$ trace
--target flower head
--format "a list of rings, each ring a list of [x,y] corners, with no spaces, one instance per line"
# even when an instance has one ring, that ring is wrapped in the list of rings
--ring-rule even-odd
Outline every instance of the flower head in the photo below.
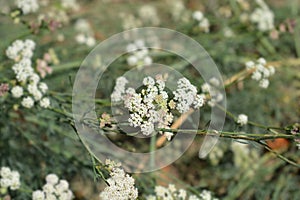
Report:
[[[240,114],[239,116],[238,114],[237,123],[240,124],[242,126],[247,124],[248,120],[248,116],[244,114]]]
[[[35,12],[39,9],[39,5],[37,0],[16,0],[17,7],[21,9],[24,15]]]
[[[124,200],[133,199],[131,200],[137,199],[138,195],[138,191],[136,187],[135,189],[134,183],[135,185],[135,180],[129,175],[125,173],[123,169],[119,168],[113,168],[110,174],[111,177],[106,181],[110,184],[100,193],[100,198],[103,200],[108,200],[113,199]]]

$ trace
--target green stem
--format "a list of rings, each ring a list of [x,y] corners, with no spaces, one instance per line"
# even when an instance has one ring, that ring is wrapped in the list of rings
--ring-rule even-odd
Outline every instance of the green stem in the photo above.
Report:
[[[67,63],[61,64],[62,65],[57,65],[53,67],[53,73],[58,73],[62,71],[75,68],[79,68],[82,62],[81,60],[79,61],[75,61]]]
[[[237,139],[241,139],[253,141],[269,140],[274,139],[280,138],[291,139],[295,139],[300,138],[300,136],[295,135],[281,134],[272,135],[270,134],[265,134],[247,133],[227,132],[225,131],[215,132],[208,130],[202,130],[182,129],[159,129],[159,131],[177,133],[181,133],[192,134],[203,135],[218,136],[226,138]]]
[[[151,153],[150,158],[150,167],[154,167],[155,165],[155,158],[156,142],[156,134],[155,134],[151,137],[150,146],[150,155]]]

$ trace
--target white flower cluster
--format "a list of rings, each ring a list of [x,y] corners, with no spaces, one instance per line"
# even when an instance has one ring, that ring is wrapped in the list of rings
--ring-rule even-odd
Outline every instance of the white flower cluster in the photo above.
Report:
[[[119,168],[113,168],[110,174],[111,177],[107,180],[109,186],[106,187],[100,194],[100,199],[103,200],[109,200],[113,199],[120,200],[134,200],[138,198],[138,191],[136,187],[135,189],[134,183],[135,185],[135,180],[129,175],[125,173],[123,169]]]
[[[155,195],[150,195],[146,197],[146,200],[189,200],[217,200],[217,198],[213,198],[213,197],[210,191],[204,190],[200,193],[199,197],[198,197],[195,195],[188,195],[186,190],[182,189],[176,189],[175,185],[171,184],[169,184],[169,186],[167,188],[162,186],[156,186],[155,189]]]
[[[18,8],[22,10],[22,12],[24,15],[35,12],[39,9],[39,5],[37,0],[16,0],[16,4]]]
[[[69,183],[65,180],[59,180],[58,176],[54,174],[50,174],[46,176],[46,183],[43,187],[42,190],[37,190],[32,193],[32,200],[70,200],[74,198],[73,192],[69,189]]]
[[[16,80],[21,85],[17,85],[12,87],[11,91],[13,98],[21,98],[24,94],[24,87],[28,87],[26,89],[29,95],[24,97],[21,102],[22,106],[29,108],[33,107],[35,102],[39,102],[40,106],[47,109],[50,105],[50,101],[47,97],[43,97],[47,91],[48,87],[46,83],[40,82],[40,76],[36,73],[32,67],[32,63],[31,59],[33,55],[33,52],[35,48],[35,43],[31,40],[26,40],[24,41],[20,40],[16,40],[12,45],[7,48],[6,53],[7,57],[15,61],[15,63],[12,68],[16,76]],[[19,86],[22,85],[23,87]]]
[[[197,92],[197,88],[193,85],[191,84],[189,80],[185,78],[182,78],[178,80],[177,85],[178,85],[177,89],[173,92],[174,96],[174,100],[176,103],[176,108],[180,113],[184,113],[188,111],[190,108],[194,108],[197,109],[203,106],[205,101],[205,95],[201,94],[198,95]]]
[[[116,79],[116,85],[115,85],[113,93],[112,92],[111,97],[112,101],[117,102],[123,100],[124,96],[123,96],[125,93],[125,89],[126,89],[125,87],[128,82],[128,81],[125,77],[121,76]]]
[[[75,30],[79,33],[75,36],[75,40],[80,44],[84,44],[88,46],[89,47],[95,46],[96,42],[96,40],[94,36],[94,33],[90,25],[87,20],[83,19],[78,19],[80,20],[77,20],[74,27],[75,27]]]
[[[217,89],[221,86],[221,84],[220,80],[214,77],[212,77],[209,81],[209,82],[204,83],[201,87],[202,92],[210,96],[208,103],[209,106],[214,107],[217,103],[221,102],[224,98],[223,94]]]
[[[2,189],[6,189],[15,190],[19,189],[21,184],[20,181],[20,176],[19,172],[15,171],[13,171],[8,167],[1,167],[0,172],[0,188]]]
[[[150,5],[144,5],[139,9],[138,14],[139,16],[145,24],[150,25],[156,26],[160,24],[160,19],[159,19],[157,11],[155,7]]]
[[[218,199],[213,197],[211,192],[207,190],[203,190],[200,194],[200,200],[218,200]]]
[[[120,13],[119,16],[121,18],[122,22],[122,26],[124,30],[132,29],[133,28],[137,28],[143,26],[158,26],[160,23],[160,21],[157,10],[154,6],[148,5],[142,5],[138,11],[137,16],[136,14],[128,13]]]
[[[269,8],[263,0],[256,0],[256,1],[260,7],[256,8],[252,14],[250,16],[250,21],[258,25],[257,26],[258,30],[263,31],[261,32],[269,31],[273,29],[274,29],[274,14]]]
[[[127,57],[127,62],[129,66],[133,66],[141,67],[145,65],[151,65],[152,63],[152,59],[149,55],[149,51],[145,46],[145,44],[143,40],[137,40],[132,43],[128,44],[126,48],[127,52],[130,54],[128,58]]]
[[[242,126],[247,124],[248,122],[248,116],[244,114],[239,114],[237,119],[237,123]]]
[[[21,60],[22,59],[31,59],[31,58],[33,55],[33,51],[35,48],[35,43],[31,40],[28,39],[24,41],[20,40],[17,40],[12,43],[12,45],[7,48],[6,53],[7,57],[17,62]],[[30,63],[28,64],[31,64],[31,62],[27,60],[25,61]]]
[[[209,20],[205,17],[204,16],[202,12],[200,11],[195,11],[192,16],[194,20],[195,20],[200,23],[198,24],[201,29],[202,30],[204,31],[202,32],[208,33],[209,31],[210,24]]]
[[[181,0],[167,0],[168,6],[169,8],[170,6],[170,13],[174,21],[188,21],[190,17],[190,14],[187,10],[184,4]]]
[[[142,21],[133,15],[134,14],[129,13],[120,13],[119,16],[122,20],[122,27],[125,31],[126,30],[134,28],[141,27],[142,25]]]
[[[77,11],[80,7],[77,1],[78,0],[61,0],[61,4],[63,8],[67,9],[71,9],[75,11]]]
[[[183,113],[187,112],[189,109],[193,108],[197,109],[203,106],[205,98],[204,95],[198,95],[196,87],[191,84],[186,78],[179,79],[177,83],[177,89],[173,92],[174,98],[171,98],[165,89],[165,81],[162,77],[162,75],[157,75],[156,80],[149,76],[143,79],[143,88],[138,94],[133,87],[125,88],[128,81],[125,77],[120,77],[117,79],[115,88],[111,96],[112,102],[116,102],[123,101],[124,107],[129,110],[130,114],[128,121],[132,127],[139,127],[143,135],[151,135],[155,130],[155,126],[159,129],[169,129],[174,117],[171,111],[177,110],[178,112]],[[174,133],[164,132],[165,135],[169,141]]]
[[[263,58],[259,58],[256,62],[250,61],[249,61],[245,63],[247,70],[253,70],[253,72],[251,78],[257,81],[259,81],[259,86],[262,88],[267,88],[269,85],[269,80],[268,78],[273,75],[274,75],[275,71],[275,68],[272,66],[266,66],[266,60]]]

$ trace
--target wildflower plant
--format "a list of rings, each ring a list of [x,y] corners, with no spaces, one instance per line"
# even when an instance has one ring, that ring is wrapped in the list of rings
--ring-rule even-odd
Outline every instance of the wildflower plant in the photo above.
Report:
[[[129,112],[129,117],[128,121],[131,127],[139,127],[142,134],[146,136],[153,134],[155,130],[166,129],[170,129],[170,126],[173,122],[174,114],[175,112],[183,114],[192,109],[198,109],[204,105],[205,101],[205,95],[197,94],[197,88],[190,83],[186,78],[179,79],[177,83],[177,89],[171,93],[166,90],[165,85],[165,81],[162,75],[158,74],[155,79],[149,76],[144,78],[142,86],[137,93],[133,87],[126,87],[128,80],[124,77],[117,78],[114,90],[111,96],[112,102],[117,103],[122,102]],[[164,133],[168,140],[171,140],[173,133],[161,131],[157,132]]]
[[[298,94],[298,71],[300,51],[299,24],[297,20],[298,6],[291,1],[289,6],[279,7],[276,2],[269,5],[263,0],[250,1],[242,0],[204,3],[197,1],[188,3],[180,0],[139,3],[131,3],[119,1],[33,0],[0,1],[2,41],[0,45],[0,160],[0,200],[93,199],[146,199],[150,200],[179,199],[185,200],[232,199],[297,199],[299,195],[298,185],[300,179],[298,174],[300,138]],[[160,26],[173,29],[176,36],[184,36],[186,40],[181,43],[176,38],[161,34],[167,29],[160,29],[160,34],[139,34],[140,29],[126,30],[144,26]],[[124,31],[121,43],[117,41],[102,51],[90,50],[104,44],[114,33]],[[201,51],[191,44],[188,39],[202,44]],[[212,58],[222,75],[212,70]],[[93,94],[90,87],[93,83],[97,86]],[[88,55],[92,55],[92,60],[82,60]],[[82,109],[84,113],[77,113],[75,109]],[[114,159],[102,161],[108,157]]]

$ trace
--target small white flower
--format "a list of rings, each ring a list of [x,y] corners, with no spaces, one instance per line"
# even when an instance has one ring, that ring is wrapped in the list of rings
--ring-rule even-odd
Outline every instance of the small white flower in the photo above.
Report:
[[[131,52],[137,50],[138,49],[136,45],[132,43],[131,43],[127,45],[126,50],[127,52]]]
[[[35,92],[32,94],[34,98],[34,100],[38,101],[41,100],[42,96],[43,96],[41,92],[39,90],[35,90],[37,91],[33,91]]]
[[[175,193],[177,190],[174,184],[170,184],[169,183],[168,188],[171,193]]]
[[[20,181],[20,176],[19,172],[15,171],[11,171],[11,169],[7,167],[2,167],[0,171],[0,188],[10,188],[11,190],[15,190],[19,189],[21,184]]]
[[[55,192],[55,189],[53,184],[48,183],[43,186],[43,191],[47,194],[51,194]]]
[[[73,11],[77,11],[79,8],[79,3],[78,5],[77,0],[61,0],[61,4],[63,8],[75,10]]]
[[[139,114],[135,113],[131,114],[130,113],[130,118],[128,119],[128,123],[129,122],[131,126],[136,127],[140,126],[141,125],[143,120],[141,116]]]
[[[202,92],[207,93],[209,93],[211,91],[211,87],[208,83],[204,83],[201,87]]]
[[[249,61],[245,63],[247,69],[253,69],[255,67],[255,63],[253,61]]]
[[[252,60],[246,63],[246,68],[249,69],[253,69],[252,75],[251,78],[257,81],[259,81],[259,86],[263,88],[267,88],[269,86],[269,82],[268,78],[273,75],[274,75],[275,71],[275,69],[273,66],[267,67],[266,64],[267,63],[265,59],[263,58],[258,58],[255,64]]]
[[[11,174],[11,171],[9,167],[1,167],[0,174],[2,178],[9,178]]]
[[[256,24],[257,24],[258,31],[259,30],[263,32],[268,31],[274,29],[274,14],[268,7],[264,6],[265,7],[256,8],[252,14],[250,16],[250,21]]]
[[[271,76],[275,74],[275,68],[273,66],[269,66],[269,68],[268,66],[269,72]]]
[[[100,193],[100,199],[104,200],[119,199],[126,199],[134,200],[138,198],[138,191],[136,187],[135,189],[134,182],[135,182],[133,178],[124,172],[124,170],[119,168],[113,168],[111,173],[110,174],[111,178],[110,178],[106,181],[110,184]]]
[[[178,198],[180,198],[185,199],[187,195],[187,194],[186,190],[182,189],[179,190]]]
[[[259,85],[260,87],[266,89],[264,88],[268,88],[269,84],[269,80],[267,79],[262,79],[261,81],[260,79]]]
[[[136,59],[141,60],[146,57],[144,56],[147,56],[148,52],[148,50],[146,49],[140,49],[140,50],[135,52],[134,55],[138,58]]]
[[[47,92],[48,88],[47,84],[43,82],[40,82],[39,84],[39,88],[41,91],[41,92],[45,94]]]
[[[63,180],[60,180],[58,185],[56,186],[58,187],[62,190],[65,191],[69,189],[69,183],[65,180],[61,179]]]
[[[94,37],[88,36],[90,37],[87,37],[86,41],[86,45],[89,47],[91,47],[95,45],[96,43],[96,41]]]
[[[24,15],[34,12],[35,12],[39,9],[39,5],[37,1],[38,0],[18,0],[16,1],[17,7],[21,9]]]
[[[226,26],[223,30],[224,37],[229,38],[231,38],[235,36],[234,32],[231,28],[227,27]]]
[[[151,65],[152,63],[153,62],[151,57],[147,56],[146,56],[143,61],[144,61],[144,65]]]
[[[203,106],[205,102],[205,95],[201,94],[199,95],[197,95],[193,103],[194,108],[197,109]]]
[[[248,122],[248,116],[244,114],[240,114],[239,116],[238,114],[237,123],[241,125],[242,125],[242,126],[247,124]]]
[[[168,189],[164,187],[160,186],[155,186],[155,192],[157,197],[163,197],[167,199],[171,199],[172,197],[172,195]]]
[[[37,190],[33,192],[32,195],[32,200],[45,200],[45,196],[44,192],[40,190]]]
[[[196,21],[201,21],[202,20],[204,16],[202,12],[200,11],[195,11],[193,14],[193,19],[198,20]]]
[[[136,47],[140,49],[144,47],[145,47],[145,43],[144,40],[138,39],[137,41],[136,39],[134,43]]]
[[[75,23],[74,28],[77,32],[84,33],[89,33],[91,31],[91,27],[89,23],[86,19],[78,19]]]
[[[21,184],[20,181],[20,176],[19,172],[15,171],[12,171],[11,174],[11,183],[10,188],[11,190],[15,190],[19,189]]]
[[[257,62],[262,65],[266,65],[266,60],[265,59],[261,57],[261,58],[258,59]]]
[[[23,94],[23,88],[20,86],[14,86],[11,90],[12,96],[15,98],[20,98]]]
[[[127,59],[127,62],[129,66],[133,66],[137,65],[138,59],[136,56],[132,55],[133,56],[129,56]]]
[[[220,82],[219,79],[215,78],[217,77],[212,77],[209,81],[211,85],[215,86],[216,87],[220,86]]]
[[[180,113],[184,113],[188,111],[192,106],[192,105],[194,102],[197,95],[197,91],[196,87],[191,84],[189,80],[185,78],[180,78],[177,83],[178,85],[176,90],[174,92],[173,90],[174,98],[175,102],[176,100],[176,108]]]
[[[154,124],[151,122],[145,122],[140,126],[142,134],[147,136],[152,134],[154,131]]]
[[[31,83],[35,85],[39,83],[40,79],[39,75],[35,73],[34,73],[29,77],[30,83]]]
[[[146,76],[143,80],[143,85],[148,86],[154,86],[155,82],[153,78],[149,76],[147,78]]]
[[[24,44],[23,41],[19,40],[14,41],[6,50],[6,53],[7,57],[13,60],[16,60],[18,58],[20,51],[24,48]]]
[[[57,175],[55,174],[48,174],[45,179],[46,179],[46,181],[48,184],[55,185],[58,183],[59,179]]]
[[[264,78],[267,78],[271,75],[269,69],[265,68],[263,70],[263,74]]]
[[[43,108],[48,108],[50,106],[50,102],[49,98],[45,97],[44,98],[40,100],[40,106]]]
[[[43,186],[43,190],[38,190],[32,193],[32,199],[41,200],[69,200],[73,199],[73,194],[71,190],[69,190],[69,183],[65,180],[59,180],[59,179],[56,174],[50,174],[46,176],[46,181],[47,183]]]
[[[128,82],[128,81],[125,77],[121,76],[122,77],[118,77],[116,81],[116,85],[115,85],[113,93],[111,94],[111,98],[113,102],[121,101],[123,98],[123,96],[122,96],[125,92],[125,87]]]
[[[140,8],[138,13],[140,18],[141,18],[143,22],[149,23],[154,26],[157,26],[160,22],[156,8],[150,5],[144,4],[146,5],[144,5]]]
[[[47,194],[45,198],[45,200],[57,200],[57,197],[53,194]],[[59,200],[61,200],[60,198]]]
[[[261,80],[262,76],[261,72],[257,71],[254,71],[252,74],[251,78],[254,80],[258,81]]]
[[[82,33],[81,33],[77,35],[76,35],[75,39],[77,43],[81,44],[85,44],[87,41],[87,40],[86,36]]]
[[[213,198],[211,192],[206,190],[203,190],[200,195],[200,197],[204,200],[211,200]]]
[[[34,104],[34,100],[30,97],[25,97],[25,99],[24,97],[21,103],[22,105],[23,106],[27,108],[32,108]]]
[[[7,188],[11,186],[11,179],[5,178],[1,178],[0,181],[0,188]]]
[[[174,134],[171,132],[165,132],[164,135],[167,139],[169,142]]]
[[[199,22],[199,26],[202,30],[203,29],[204,32],[207,33],[209,32],[209,28],[210,26],[209,20],[207,18],[203,18],[205,19],[201,20],[200,24]]]
[[[34,50],[36,45],[34,41],[29,39],[26,39],[24,42],[24,46],[28,49],[29,49],[33,51]]]

